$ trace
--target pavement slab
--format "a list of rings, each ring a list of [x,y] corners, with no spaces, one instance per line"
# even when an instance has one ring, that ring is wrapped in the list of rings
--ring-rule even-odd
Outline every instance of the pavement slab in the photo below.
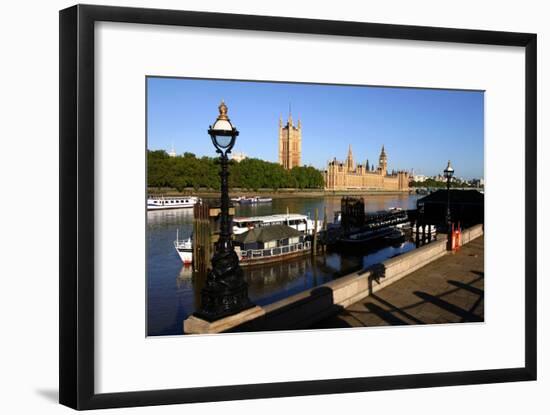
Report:
[[[466,322],[484,322],[484,237],[480,236],[466,245],[462,246],[458,252],[449,253],[389,286],[349,306],[335,315],[315,324],[313,328],[365,327],[374,326],[459,323]]]

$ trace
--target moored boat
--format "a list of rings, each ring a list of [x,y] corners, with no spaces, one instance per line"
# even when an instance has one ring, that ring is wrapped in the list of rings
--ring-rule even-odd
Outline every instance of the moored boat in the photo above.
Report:
[[[393,227],[386,227],[373,230],[366,230],[353,233],[342,236],[338,241],[338,245],[348,247],[357,247],[372,244],[383,241],[388,240],[385,238],[390,238],[396,236],[396,232],[399,232],[399,237],[402,234]]]
[[[253,228],[243,233],[236,235],[234,239],[235,249],[242,266],[268,263],[303,255],[311,250],[311,244],[306,234],[284,224],[278,224],[269,226]]]
[[[179,230],[177,230],[176,235],[176,239],[174,242],[174,246],[178,254],[184,265],[191,265],[193,258],[193,243],[191,237],[183,240],[179,240]]]
[[[231,199],[235,202],[237,202],[240,204],[249,204],[266,203],[270,203],[272,202],[272,198],[268,197],[258,197],[260,196],[246,197],[242,196],[242,197]]]
[[[290,213],[288,214],[275,214],[263,216],[243,217],[237,217],[233,218],[233,233],[236,235],[244,233],[251,229],[275,225],[286,225],[298,231],[308,235],[312,234],[314,227],[314,222],[306,215]],[[318,220],[317,231],[320,231],[322,227],[322,222]]]
[[[194,196],[176,197],[167,197],[161,196],[157,197],[149,196],[147,200],[147,210],[175,209],[178,208],[192,208],[196,204],[202,200],[199,198]]]
[[[242,265],[266,263],[301,255],[311,250],[311,237],[314,227],[314,222],[308,216],[300,214],[273,214],[275,215],[233,218],[233,229],[235,249]],[[179,232],[177,231],[174,247],[184,264],[191,264],[193,260],[193,241],[191,237],[183,240],[179,240]],[[321,232],[322,222],[318,221],[317,230]]]

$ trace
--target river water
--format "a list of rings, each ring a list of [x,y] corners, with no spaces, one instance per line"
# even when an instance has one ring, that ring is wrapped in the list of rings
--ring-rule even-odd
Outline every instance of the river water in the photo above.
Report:
[[[200,289],[204,277],[193,275],[191,267],[184,267],[172,244],[178,229],[180,239],[186,238],[192,233],[193,209],[176,209],[174,210],[152,211],[147,212],[147,332],[149,336],[182,334],[183,320],[193,313],[198,305]],[[361,254],[329,253],[312,258],[308,255],[303,257],[265,265],[243,268],[246,281],[249,285],[249,297],[255,304],[264,305],[321,284],[408,251],[415,248],[412,242],[405,242],[397,246],[386,247],[377,251]],[[319,219],[323,221],[323,213],[326,206],[329,223],[333,220],[334,212],[340,210],[340,196],[335,196],[304,198],[300,197],[275,199],[269,204],[236,206],[236,216],[268,215],[274,213],[295,213],[309,214],[312,218],[316,207],[319,212]],[[417,195],[369,195],[365,197],[365,210],[369,212],[395,207],[406,209],[416,208]]]

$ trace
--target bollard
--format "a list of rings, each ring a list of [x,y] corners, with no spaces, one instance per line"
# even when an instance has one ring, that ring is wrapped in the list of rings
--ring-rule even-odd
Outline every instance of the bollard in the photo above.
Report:
[[[426,224],[424,223],[422,223],[422,244],[423,246],[426,242]]]

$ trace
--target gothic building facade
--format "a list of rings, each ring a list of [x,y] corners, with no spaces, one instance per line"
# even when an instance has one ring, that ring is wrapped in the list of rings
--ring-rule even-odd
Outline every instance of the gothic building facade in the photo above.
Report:
[[[330,190],[374,190],[405,191],[409,191],[409,173],[404,171],[393,171],[388,174],[387,167],[387,156],[383,145],[379,158],[378,167],[370,166],[368,160],[364,165],[355,163],[353,156],[351,145],[350,144],[347,157],[345,162],[336,161],[336,158],[328,163],[327,169],[324,173],[325,185],[325,189]]]
[[[279,119],[279,163],[286,169],[291,169],[296,166],[301,166],[301,154],[302,132],[302,127],[300,119],[295,127],[290,113],[289,116],[287,123],[283,126],[282,118]]]

